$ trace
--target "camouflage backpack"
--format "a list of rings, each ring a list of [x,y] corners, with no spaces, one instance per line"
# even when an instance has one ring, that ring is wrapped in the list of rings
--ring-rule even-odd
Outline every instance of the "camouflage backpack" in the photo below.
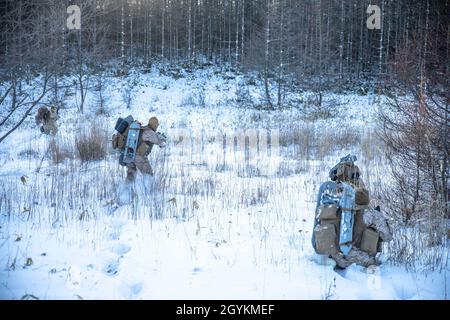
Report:
[[[316,253],[324,255],[335,255],[341,252],[340,243],[341,229],[343,226],[341,222],[343,211],[340,187],[340,183],[330,182],[323,183],[319,192],[315,214],[312,239],[312,244]],[[351,239],[352,246],[365,252],[371,256],[381,251],[381,242],[391,240],[391,233],[386,220],[380,212],[371,208],[364,210],[357,210],[358,206],[355,203],[352,211],[354,215],[351,224],[350,229],[352,234]]]
[[[43,123],[49,119],[50,117],[50,111],[45,107],[40,107],[38,110],[37,114],[35,119],[37,124]]]
[[[134,120],[132,116],[131,115],[123,119],[124,118],[119,118],[116,123],[115,127],[116,133],[113,134],[112,139],[112,146],[114,150],[122,150],[125,148],[129,127]]]
[[[354,190],[353,205],[350,206],[351,210],[354,214],[351,224],[352,234],[352,246],[371,257],[381,251],[381,243],[392,240],[392,231],[388,220],[381,212],[380,208],[373,209],[369,207],[370,198],[369,193],[360,177],[360,172],[358,167],[354,163],[357,157],[349,155],[340,160],[340,161],[330,172],[330,181],[323,183],[320,188],[317,200],[312,238],[312,244],[316,253],[326,255],[334,256],[341,253],[340,242],[340,235],[342,227],[342,212],[350,208],[342,205],[342,196],[341,185],[347,184]]]

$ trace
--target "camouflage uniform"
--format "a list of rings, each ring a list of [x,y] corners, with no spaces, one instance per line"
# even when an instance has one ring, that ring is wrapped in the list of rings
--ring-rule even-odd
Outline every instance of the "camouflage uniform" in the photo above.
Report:
[[[336,254],[332,255],[333,260],[335,261],[337,266],[341,268],[346,268],[354,263],[362,266],[367,267],[373,265],[377,265],[379,264],[375,257],[370,255],[367,253],[355,247],[354,246],[346,257],[340,252]]]
[[[59,117],[58,116],[56,107],[52,106],[49,111],[47,108],[43,107],[38,110],[38,114],[36,116],[36,123],[38,124],[42,124],[40,128],[40,131],[45,134],[56,135],[56,134],[58,130],[56,122],[57,121]]]
[[[341,163],[335,172],[335,180],[348,183],[355,189],[355,200],[356,208],[354,220],[352,249],[346,257],[342,253],[332,254],[331,257],[335,260],[338,267],[345,268],[354,263],[366,267],[379,264],[376,258],[376,254],[370,254],[360,249],[364,231],[368,228],[372,228],[378,232],[381,241],[390,241],[392,238],[392,233],[386,217],[378,210],[369,207],[370,200],[369,193],[360,177],[360,172],[358,167],[352,163]],[[379,240],[377,251],[381,253],[381,243]]]
[[[137,170],[146,175],[153,176],[153,171],[148,159],[148,155],[149,155],[154,145],[157,145],[161,147],[165,147],[166,140],[165,136],[157,132],[156,131],[159,125],[158,118],[152,117],[149,121],[148,125],[141,128],[142,131],[139,138],[139,142],[137,151],[135,161],[127,166],[127,173],[126,182],[130,183],[134,181],[136,177]]]
[[[387,218],[379,211],[371,208],[359,213],[362,220],[357,220],[355,216],[355,222],[353,235],[354,239],[353,244],[353,248],[345,258],[342,253],[333,254],[332,257],[336,262],[338,267],[345,268],[354,263],[366,267],[373,265],[378,265],[379,263],[376,258],[376,255],[372,255],[359,249],[361,242],[362,233],[367,228],[371,228],[377,231],[379,234],[381,241],[386,242],[391,241],[393,237],[392,234],[392,230]],[[378,252],[381,252],[381,248],[379,248]]]
[[[376,209],[371,208],[364,211],[363,220],[365,225],[378,231],[381,240],[385,242],[390,242],[393,238],[393,234],[391,226],[387,217],[380,211]]]

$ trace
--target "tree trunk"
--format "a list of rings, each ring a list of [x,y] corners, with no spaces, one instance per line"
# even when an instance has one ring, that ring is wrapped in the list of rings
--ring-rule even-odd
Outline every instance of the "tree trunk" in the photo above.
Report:
[[[235,5],[235,19],[236,24],[235,43],[235,64],[238,65],[239,61],[239,9],[238,2],[236,2]]]
[[[125,21],[124,12],[124,1],[126,0],[122,0],[121,3],[121,32],[120,51],[121,61],[124,66],[125,63],[125,24],[124,19]]]
[[[344,20],[345,16],[344,9],[344,1],[341,1],[341,27],[340,36],[339,55],[339,65],[340,75],[341,81],[343,78],[343,65],[344,47],[344,27],[345,29]]]
[[[166,0],[163,0],[162,16],[161,31],[161,57],[164,58],[165,46],[165,18],[166,4]]]
[[[273,109],[273,105],[271,99],[270,91],[269,86],[269,78],[268,80],[269,74],[270,45],[271,41],[270,39],[271,37],[271,13],[272,15],[271,9],[270,0],[266,0],[267,6],[266,26],[265,35],[265,58],[264,77],[264,81],[265,91],[267,103],[270,109]]]
[[[189,0],[188,5],[188,59],[190,65],[192,61],[192,0]]]
[[[241,64],[244,57],[244,48],[245,42],[244,44],[245,26],[245,0],[242,0],[241,4],[242,8],[241,17]]]
[[[379,51],[379,75],[381,75],[383,71],[383,43],[384,25],[384,14],[385,0],[382,0],[381,15],[381,28],[380,32]]]
[[[278,95],[277,106],[280,108],[282,104],[283,82],[284,62],[283,58],[284,54],[283,46],[284,44],[284,4],[280,2],[280,22],[279,29],[280,27],[279,34],[279,61],[278,82]]]

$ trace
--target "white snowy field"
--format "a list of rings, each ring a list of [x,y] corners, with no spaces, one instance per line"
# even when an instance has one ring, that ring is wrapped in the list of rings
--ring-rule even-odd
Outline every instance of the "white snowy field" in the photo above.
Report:
[[[336,118],[324,120],[305,120],[305,116],[294,107],[280,111],[264,111],[240,108],[237,104],[236,89],[245,87],[256,103],[263,94],[257,85],[248,84],[244,75],[224,74],[213,68],[195,71],[176,80],[154,67],[150,73],[133,75],[139,85],[134,88],[134,98],[129,110],[122,101],[125,80],[113,77],[106,79],[108,100],[106,114],[96,115],[95,91],[88,95],[84,115],[76,110],[78,96],[71,94],[60,112],[60,130],[54,139],[64,157],[55,162],[47,151],[52,138],[41,135],[31,116],[21,128],[0,144],[0,299],[448,299],[449,277],[448,246],[433,249],[446,259],[439,270],[425,271],[392,264],[382,255],[383,264],[372,273],[364,272],[361,267],[353,266],[341,273],[334,272],[332,263],[315,254],[310,242],[318,186],[327,179],[328,171],[340,157],[353,151],[358,157],[366,185],[373,191],[379,188],[385,169],[382,154],[373,138],[375,110],[380,106],[377,96],[327,95],[325,101],[344,104]],[[125,176],[125,169],[119,166],[117,154],[110,149],[104,160],[81,163],[73,154],[75,136],[93,125],[105,131],[105,141],[112,135],[117,117],[130,114],[145,123],[154,114],[161,120],[160,131],[168,134],[169,143],[166,149],[154,148],[150,158],[155,174],[153,181],[139,175],[131,191],[134,195],[128,204],[118,207],[114,203]],[[235,135],[249,129],[258,129],[260,133],[271,132],[273,138],[279,132],[280,151],[247,163],[240,147],[225,152],[218,134]],[[296,100],[307,101],[307,93],[297,93]]]

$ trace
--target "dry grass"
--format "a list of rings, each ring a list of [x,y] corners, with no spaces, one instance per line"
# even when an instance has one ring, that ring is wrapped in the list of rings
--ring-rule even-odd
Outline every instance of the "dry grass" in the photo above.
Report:
[[[392,264],[405,266],[409,269],[421,271],[433,271],[437,270],[441,271],[448,267],[449,249],[447,244],[446,246],[447,237],[444,219],[429,219],[431,220],[421,222],[408,227],[399,222],[396,223],[394,229],[394,239],[390,242],[386,244],[386,252],[387,260]],[[437,220],[441,221],[437,224]]]
[[[237,176],[241,178],[248,178],[261,177],[262,175],[260,168],[257,167],[257,166],[249,164],[245,165],[238,165],[237,168]]]
[[[277,175],[280,177],[288,177],[294,175],[305,173],[307,173],[310,168],[309,162],[307,161],[296,160],[288,161],[286,160],[281,162],[278,168]]]
[[[269,186],[260,185],[256,187],[251,189],[243,190],[243,191],[240,195],[240,204],[246,207],[261,205],[267,204],[268,202],[269,195],[271,190]]]
[[[187,188],[187,194],[191,196],[214,196],[216,191],[216,186],[217,182],[215,177],[211,176],[209,177],[203,178],[192,181],[192,182]]]
[[[32,148],[28,148],[18,153],[18,156],[23,159],[39,158],[39,152],[36,150]]]
[[[106,130],[98,127],[93,123],[89,128],[81,131],[75,138],[75,145],[78,157],[83,162],[103,160],[106,157],[108,149],[108,138]]]
[[[299,160],[306,160],[317,159],[322,160],[326,157],[343,150],[355,149],[360,145],[362,133],[353,129],[348,127],[340,128],[330,128],[313,124],[304,123],[302,124],[293,124],[283,127],[280,133],[280,146],[283,147],[283,155]]]
[[[205,108],[206,106],[206,97],[204,91],[205,90],[200,89],[195,92],[192,92],[186,95],[184,95],[179,105],[179,107],[184,108],[189,108],[196,107]]]
[[[54,164],[59,164],[67,160],[74,159],[78,159],[83,162],[96,161],[105,159],[108,152],[109,138],[105,129],[97,127],[94,123],[85,127],[79,128],[75,131],[77,134],[71,137],[60,137],[54,138],[49,141],[49,150],[50,156]]]
[[[66,139],[59,138],[57,139],[51,139],[49,143],[49,150],[51,158],[54,164],[59,164],[69,159],[73,159],[75,156],[73,143],[70,141]]]
[[[257,166],[237,163],[211,164],[207,166],[191,166],[191,154],[183,158],[175,156],[176,144],[165,149],[155,148],[149,159],[156,175],[151,178],[139,174],[133,190],[132,202],[124,214],[134,219],[159,219],[176,218],[185,221],[200,219],[202,223],[208,220],[208,227],[218,238],[229,239],[232,224],[223,223],[230,219],[226,213],[243,212],[256,234],[266,234],[269,242],[270,235],[281,231],[289,233],[303,231],[295,239],[295,246],[309,245],[308,227],[298,222],[300,212],[305,217],[310,217],[311,212],[304,211],[304,203],[298,200],[298,194],[303,193],[308,201],[314,202],[318,187],[324,180],[329,167],[329,161],[312,161],[342,152],[341,148],[361,149],[364,176],[373,198],[378,197],[382,186],[388,188],[387,184],[380,184],[385,179],[386,167],[379,163],[379,155],[376,150],[366,157],[365,153],[370,151],[377,139],[372,133],[360,135],[347,127],[336,131],[320,130],[319,126],[312,124],[292,124],[282,131],[280,144],[283,148],[284,160],[276,166],[275,174],[271,176]],[[75,223],[98,219],[106,215],[125,177],[125,169],[119,166],[116,159],[112,160],[107,157],[108,138],[103,130],[88,126],[77,138],[73,136],[51,142],[51,160],[62,165],[48,167],[46,171],[30,178],[29,186],[23,186],[18,178],[8,177],[0,187],[0,212],[7,212],[14,216],[52,225]],[[441,245],[447,232],[441,221],[435,220],[432,225],[424,223],[412,229],[396,224],[394,241],[385,246],[385,255],[391,263],[416,267],[422,262],[430,268],[441,268],[446,260],[446,247]],[[296,184],[284,177],[302,175]],[[271,215],[255,214],[259,209]]]
[[[368,171],[370,184],[365,185],[369,188],[373,205],[381,205],[381,209],[390,217],[393,231],[393,240],[384,245],[384,255],[389,263],[404,266],[409,269],[419,271],[438,270],[442,270],[448,266],[449,243],[447,239],[447,219],[445,219],[441,204],[437,203],[421,207],[420,214],[406,223],[404,217],[404,209],[402,206],[401,196],[397,194],[392,186],[392,180],[389,175],[390,171],[386,163],[381,167],[373,161],[371,162],[370,157],[366,159]],[[376,152],[374,158],[377,159]]]

